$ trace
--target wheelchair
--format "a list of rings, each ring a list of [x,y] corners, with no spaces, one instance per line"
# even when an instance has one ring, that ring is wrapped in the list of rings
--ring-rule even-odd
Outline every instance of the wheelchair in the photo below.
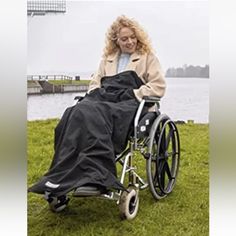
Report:
[[[133,220],[137,214],[139,206],[139,191],[149,188],[154,199],[159,200],[169,195],[172,191],[175,185],[179,169],[180,155],[180,142],[178,130],[174,122],[165,114],[161,114],[160,109],[160,98],[156,97],[144,97],[140,103],[135,116],[133,129],[126,149],[121,154],[117,155],[115,161],[121,165],[120,181],[126,188],[126,190],[109,191],[108,193],[97,196],[103,198],[111,200],[115,200],[119,208],[121,219]],[[140,152],[146,162],[146,178],[144,179],[136,172],[136,168],[134,164],[135,154],[136,152]],[[145,105],[155,105],[157,109],[153,112],[149,112],[143,115],[142,112]],[[78,96],[74,98],[79,101],[83,99],[83,97]]]

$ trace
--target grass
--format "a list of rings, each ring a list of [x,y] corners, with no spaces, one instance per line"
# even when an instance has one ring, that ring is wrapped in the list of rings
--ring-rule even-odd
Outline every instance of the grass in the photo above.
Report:
[[[208,150],[209,139],[208,136],[209,126],[198,124],[186,124],[182,125],[178,125],[181,139],[181,161],[178,179],[175,187],[172,193],[166,198],[156,202],[148,189],[140,191],[140,204],[138,214],[134,220],[130,221],[120,221],[118,207],[115,202],[96,198],[72,198],[68,207],[65,211],[58,214],[53,213],[49,211],[47,203],[40,195],[29,193],[28,198],[28,236],[81,236],[145,236],[205,236],[209,235],[209,173]],[[53,153],[53,138],[54,128],[59,120],[52,120],[28,122],[28,184],[29,186],[36,182],[47,170],[50,164]],[[138,156],[138,168],[140,174],[144,174],[145,166],[143,159]]]
[[[90,81],[91,80],[48,80],[49,83],[56,85],[89,85]]]

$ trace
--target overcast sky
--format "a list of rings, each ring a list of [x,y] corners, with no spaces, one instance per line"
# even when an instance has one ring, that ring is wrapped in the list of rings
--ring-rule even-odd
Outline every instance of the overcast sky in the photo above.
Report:
[[[97,69],[103,50],[106,30],[119,15],[124,14],[129,17],[135,18],[143,27],[148,33],[154,48],[164,70],[170,67],[184,66],[184,64],[201,65],[209,64],[209,36],[208,1],[135,1],[107,1],[103,2],[95,1],[67,1],[66,10],[66,14],[55,14],[44,16],[28,16],[28,74],[37,74],[58,73],[69,74],[73,75],[78,74],[85,75],[85,72],[92,72]]]

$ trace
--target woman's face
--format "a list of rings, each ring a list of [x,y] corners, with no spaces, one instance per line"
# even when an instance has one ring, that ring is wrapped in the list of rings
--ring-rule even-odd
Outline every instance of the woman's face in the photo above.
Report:
[[[126,53],[133,54],[131,53],[135,52],[137,45],[137,39],[135,34],[133,30],[127,27],[122,27],[118,35],[117,43],[119,46],[122,53]]]

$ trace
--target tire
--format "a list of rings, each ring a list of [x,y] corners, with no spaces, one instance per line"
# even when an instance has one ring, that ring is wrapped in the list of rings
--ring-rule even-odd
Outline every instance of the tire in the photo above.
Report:
[[[159,200],[165,197],[172,192],[174,186],[176,181],[179,167],[180,153],[180,143],[178,131],[176,126],[167,115],[163,114],[156,118],[153,124],[149,138],[150,140],[148,149],[149,157],[147,160],[146,165],[147,177],[149,185],[150,190],[152,194],[155,199]]]
[[[138,191],[133,188],[130,188],[129,186],[128,190],[129,192],[124,191],[122,192],[120,201],[119,206],[120,213],[121,219],[124,219],[131,220],[135,218],[137,214],[139,205],[139,200]]]

